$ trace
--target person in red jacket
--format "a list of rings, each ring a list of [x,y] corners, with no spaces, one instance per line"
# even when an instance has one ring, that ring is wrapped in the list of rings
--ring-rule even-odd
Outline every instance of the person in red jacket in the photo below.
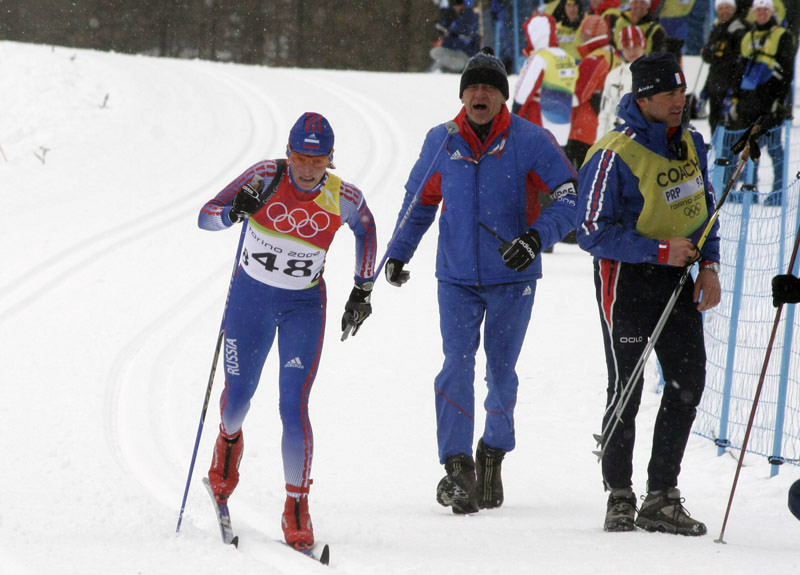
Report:
[[[565,153],[577,170],[580,168],[587,152],[596,141],[601,98],[606,77],[609,71],[621,63],[621,58],[611,46],[608,36],[608,27],[602,17],[597,15],[589,15],[583,21],[580,28],[582,44],[577,48],[582,58],[579,66],[571,119],[571,129]]]

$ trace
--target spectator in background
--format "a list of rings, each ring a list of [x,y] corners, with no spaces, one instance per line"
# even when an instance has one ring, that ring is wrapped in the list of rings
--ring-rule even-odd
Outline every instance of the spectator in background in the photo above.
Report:
[[[741,54],[744,64],[742,79],[737,96],[729,107],[727,119],[728,125],[734,129],[746,129],[764,115],[768,118],[765,128],[777,127],[791,113],[791,109],[787,106],[792,84],[794,68],[794,40],[784,27],[779,26],[773,12],[773,0],[754,0],[752,10],[755,15],[755,27],[746,33],[741,42]],[[771,193],[764,199],[764,205],[780,206],[782,201],[783,179],[783,148],[780,135],[776,134],[769,138],[768,152],[773,164],[773,184]],[[732,201],[742,200],[740,195],[732,195]]]
[[[556,33],[559,47],[573,57],[577,63],[581,58],[578,51],[578,47],[581,43],[580,34],[579,30],[584,17],[583,0],[557,0],[545,6],[545,14],[552,6],[552,15],[556,22]]]
[[[790,274],[775,275],[772,280],[772,286],[773,306],[778,307],[786,303],[800,303],[800,279]]]
[[[577,67],[573,58],[558,46],[555,22],[552,16],[545,14],[534,14],[524,25],[530,47],[526,49],[527,59],[517,81],[512,108],[512,113],[519,115],[537,125],[547,128],[554,136],[560,146],[566,146],[570,131],[572,100],[577,79]]]
[[[609,71],[621,63],[619,55],[610,45],[607,26],[603,18],[597,15],[589,15],[584,19],[579,31],[582,43],[579,47],[581,61],[578,67],[578,75],[573,102],[569,139],[565,151],[567,156],[575,167],[579,169],[589,148],[595,143],[597,137],[598,117],[604,84]]]
[[[523,52],[528,56],[520,73],[515,90],[512,112],[539,126],[547,128],[555,138],[559,146],[564,150],[567,144],[571,128],[572,104],[578,71],[574,58],[558,46],[555,21],[550,14],[535,14],[523,24],[529,45]],[[554,200],[546,189],[539,188],[539,202],[542,210],[548,208]],[[574,239],[574,231],[567,235],[568,240]],[[552,246],[543,250],[548,253],[552,251]],[[530,182],[531,186],[536,187],[537,182]]]
[[[696,0],[660,0],[656,0],[651,6],[650,10],[651,14],[661,25],[664,29],[667,35],[666,46],[666,50],[676,55],[679,61],[682,53],[682,49],[688,35],[689,29],[689,18]]]
[[[756,19],[753,9],[754,0],[739,0],[738,4],[740,13],[751,25],[755,24]],[[775,18],[779,25],[787,27],[787,11],[783,1],[781,0],[773,0],[773,11]],[[789,0],[790,7],[797,0]]]
[[[742,78],[742,67],[740,59],[742,39],[750,28],[743,18],[736,15],[736,0],[715,0],[715,9],[717,18],[706,45],[702,49],[701,54],[703,61],[709,64],[708,73],[703,92],[709,103],[709,114],[708,118],[712,135],[717,126],[723,121],[725,113],[724,104],[725,99],[738,89]]]
[[[477,52],[480,46],[480,36],[477,16],[473,9],[473,0],[449,0],[451,12],[443,12],[443,20],[437,24],[437,29],[443,34],[429,53],[433,62],[429,70],[433,72],[444,72],[461,73],[469,58]]]
[[[646,41],[645,54],[658,51],[665,51],[667,48],[667,35],[665,30],[652,16],[649,11],[650,5],[650,0],[631,0],[629,10],[622,12],[619,17],[615,20],[612,29],[612,41],[615,42],[619,37],[620,32],[623,28],[631,26],[637,26],[642,30]],[[613,46],[619,50],[619,46]]]
[[[619,0],[589,0],[589,9],[588,14],[600,15],[606,22],[610,31],[614,30],[615,21],[621,13]]]
[[[617,108],[624,94],[631,91],[632,79],[630,69],[631,63],[643,55],[646,42],[642,30],[635,26],[631,26],[621,29],[617,43],[621,48],[623,62],[618,66],[610,71],[606,77],[602,95],[600,110],[598,117],[598,136],[601,137],[623,123],[617,114]]]

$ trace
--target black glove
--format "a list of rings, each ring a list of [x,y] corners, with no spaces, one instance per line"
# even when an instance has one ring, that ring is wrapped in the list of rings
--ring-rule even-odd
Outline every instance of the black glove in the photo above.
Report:
[[[796,303],[800,302],[800,279],[791,275],[784,274],[773,277],[772,284],[773,306],[778,307],[785,303]]]
[[[385,275],[388,282],[393,286],[400,287],[410,279],[410,272],[403,269],[404,263],[396,259],[391,258],[387,260],[385,268]]]
[[[265,203],[260,199],[259,194],[263,186],[263,179],[257,176],[249,184],[245,184],[234,197],[229,215],[232,222],[236,223],[257,212]]]
[[[541,240],[537,231],[533,229],[529,229],[508,244],[503,244],[500,248],[500,252],[505,263],[508,267],[519,272],[524,271],[534,260],[540,252],[541,248]]]
[[[344,341],[351,333],[354,337],[362,324],[372,312],[372,307],[370,301],[371,292],[373,287],[373,282],[369,281],[361,284],[356,284],[353,289],[345,306],[345,311],[343,315],[341,324],[343,333],[341,340]]]

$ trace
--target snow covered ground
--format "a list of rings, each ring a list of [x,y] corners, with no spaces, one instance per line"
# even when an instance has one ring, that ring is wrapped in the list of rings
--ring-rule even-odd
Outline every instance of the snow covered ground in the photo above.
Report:
[[[290,125],[305,110],[322,112],[336,131],[336,173],[363,188],[378,222],[381,246],[388,240],[402,197],[402,187],[428,129],[458,112],[458,76],[274,69],[131,56],[0,42],[0,194],[5,214],[0,230],[0,345],[4,373],[0,387],[0,487],[0,570],[4,575],[264,573],[419,574],[541,573],[546,574],[797,573],[800,568],[800,524],[786,509],[786,493],[799,471],[788,465],[772,480],[763,457],[746,459],[722,545],[714,542],[720,532],[737,461],[693,434],[680,480],[688,509],[709,526],[709,536],[696,539],[649,533],[607,534],[601,529],[606,503],[591,435],[600,428],[606,375],[588,255],[571,245],[559,245],[545,259],[531,326],[519,368],[518,447],[505,462],[506,505],[499,509],[461,518],[435,503],[435,487],[443,472],[436,459],[432,381],[441,361],[433,268],[436,232],[427,235],[410,267],[413,280],[400,291],[381,281],[374,292],[374,314],[355,338],[340,343],[339,318],[351,286],[354,241],[346,229],[340,233],[328,260],[329,317],[326,349],[311,404],[316,443],[311,506],[317,538],[332,545],[332,565],[325,569],[278,544],[283,494],[274,357],[270,359],[245,427],[247,442],[240,486],[230,504],[241,547],[223,547],[201,477],[206,473],[219,416],[216,406],[222,380],[215,384],[180,536],[175,529],[238,236],[236,232],[205,233],[195,226],[199,207],[243,168],[264,157],[281,157]],[[635,466],[635,491],[643,493],[651,425],[659,398],[651,368],[642,408]],[[687,57],[687,78],[694,79],[698,62]],[[476,385],[481,402],[484,387],[480,376]]]

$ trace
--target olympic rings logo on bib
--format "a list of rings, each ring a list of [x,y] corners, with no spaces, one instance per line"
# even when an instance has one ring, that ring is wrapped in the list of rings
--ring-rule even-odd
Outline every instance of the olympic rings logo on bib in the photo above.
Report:
[[[274,202],[269,204],[267,211],[267,216],[274,226],[276,231],[287,234],[294,232],[302,238],[311,238],[321,231],[326,229],[330,224],[330,216],[326,213],[321,211],[311,215],[305,208],[296,208],[288,212],[286,205],[281,202]]]

